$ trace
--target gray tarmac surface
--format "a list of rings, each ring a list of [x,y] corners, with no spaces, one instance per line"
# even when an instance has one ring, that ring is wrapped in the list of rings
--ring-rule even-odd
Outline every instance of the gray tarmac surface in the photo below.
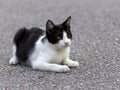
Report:
[[[0,90],[120,90],[120,0],[0,0]],[[56,23],[58,24],[65,20],[68,16],[72,16],[72,24],[73,42],[71,48],[71,59],[79,61],[81,67],[77,68],[73,68],[67,73],[60,73],[40,71],[36,71],[31,69],[32,68],[24,65],[10,66],[8,62],[12,54],[12,40],[14,36],[18,29],[25,26],[29,28],[39,26],[45,27],[45,24],[48,19],[52,19]]]

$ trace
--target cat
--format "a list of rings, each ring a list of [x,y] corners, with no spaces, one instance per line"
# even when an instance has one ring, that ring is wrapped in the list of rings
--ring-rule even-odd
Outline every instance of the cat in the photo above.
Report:
[[[59,72],[67,72],[71,69],[68,67],[78,67],[79,65],[80,64],[76,61],[70,60],[69,56],[70,52],[70,47],[72,38],[72,34],[70,28],[71,30],[71,16],[70,16],[61,24],[57,25],[52,22],[54,21],[48,20],[46,23],[46,31],[40,28],[36,27],[30,28],[32,29],[23,28],[18,31],[15,36],[13,42],[13,55],[9,62],[10,65],[15,65],[22,62],[23,63],[25,63],[29,65],[34,69],[37,70],[41,70]]]

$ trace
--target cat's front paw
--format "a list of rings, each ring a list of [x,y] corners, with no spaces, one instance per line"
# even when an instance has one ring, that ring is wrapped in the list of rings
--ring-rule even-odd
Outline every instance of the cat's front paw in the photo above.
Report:
[[[68,72],[70,69],[68,66],[64,65],[63,65],[60,70],[60,72]]]
[[[70,67],[79,67],[79,63],[76,61],[72,61],[66,64]]]
[[[79,63],[77,61],[73,61],[73,62],[72,66],[75,67],[79,67]]]

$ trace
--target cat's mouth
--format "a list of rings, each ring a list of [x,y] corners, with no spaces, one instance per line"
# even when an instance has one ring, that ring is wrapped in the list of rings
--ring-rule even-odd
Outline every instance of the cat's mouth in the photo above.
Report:
[[[69,47],[70,45],[71,44],[66,44],[62,47]]]
[[[71,45],[65,45],[67,44],[63,45],[62,46],[60,45],[55,46],[59,49],[61,48],[61,49],[69,47]]]
[[[69,44],[65,45],[67,44],[63,45],[66,47],[69,47],[71,45]]]

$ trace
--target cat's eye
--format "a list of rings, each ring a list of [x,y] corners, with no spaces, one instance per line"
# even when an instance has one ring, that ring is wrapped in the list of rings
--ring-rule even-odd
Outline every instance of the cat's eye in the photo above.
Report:
[[[61,38],[61,37],[57,35],[57,40],[60,40]]]
[[[69,34],[66,36],[69,38],[71,38],[71,35]]]

